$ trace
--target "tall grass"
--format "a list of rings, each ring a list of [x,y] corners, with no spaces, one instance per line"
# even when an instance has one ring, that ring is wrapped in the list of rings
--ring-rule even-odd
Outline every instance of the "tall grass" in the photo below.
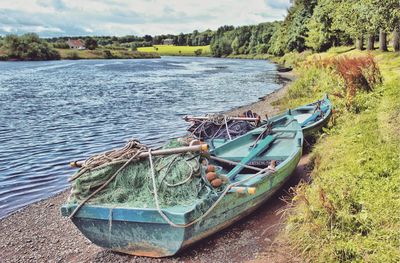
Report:
[[[360,110],[358,103],[355,99],[357,91],[362,91],[371,92],[375,86],[382,83],[382,77],[379,68],[371,53],[366,55],[353,57],[345,56],[326,58],[319,58],[315,57],[310,61],[304,64],[306,68],[311,68],[315,67],[320,68],[328,68],[333,70],[342,80],[344,85],[343,94],[340,92],[334,94],[338,96],[346,97],[346,104],[347,108],[356,112]]]
[[[327,66],[306,62],[299,69],[299,78],[291,87],[285,101],[286,105],[295,106],[320,97],[322,93],[327,92],[331,94],[348,92],[355,87],[350,109],[347,96],[333,96],[336,121],[335,125],[324,131],[329,135],[320,137],[312,153],[313,167],[311,185],[302,184],[294,189],[294,197],[287,224],[287,232],[294,247],[305,261],[316,262],[400,262],[400,256],[400,130],[399,126],[400,114],[400,55],[375,53],[375,58],[363,55],[360,63],[351,52],[345,57],[334,57],[329,60],[320,60]],[[353,110],[356,104],[359,110]]]

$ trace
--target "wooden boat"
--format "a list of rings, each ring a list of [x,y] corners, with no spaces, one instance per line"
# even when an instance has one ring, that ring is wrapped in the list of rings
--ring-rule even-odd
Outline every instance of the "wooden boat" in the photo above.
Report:
[[[86,204],[72,217],[72,221],[83,234],[94,243],[105,248],[124,253],[141,256],[156,257],[164,257],[173,255],[194,243],[208,236],[229,226],[252,212],[275,193],[288,179],[297,166],[302,154],[303,134],[300,126],[293,116],[285,115],[273,121],[268,125],[255,129],[240,137],[228,142],[214,142],[220,146],[209,152],[209,164],[215,165],[224,176],[226,183],[222,186],[223,191],[207,199],[199,199],[191,205],[162,208],[144,208],[108,206]],[[61,207],[62,215],[69,216],[76,208],[77,204],[67,204]],[[202,169],[202,177],[205,177],[206,170]]]
[[[235,138],[237,134],[241,135],[257,127],[262,126],[268,123],[268,121],[274,121],[286,115],[292,115],[300,124],[303,130],[304,137],[306,137],[317,131],[321,130],[321,128],[327,124],[332,114],[332,104],[327,95],[323,99],[294,109],[290,109],[280,114],[274,116],[269,119],[260,122],[260,117],[256,114],[257,117],[230,117],[222,115],[197,117],[193,116],[185,116],[184,120],[194,122],[188,129],[193,135],[203,140],[208,141],[213,138],[226,139],[226,140]],[[213,123],[213,119],[217,118],[229,120],[229,122],[222,122],[218,124]],[[208,122],[210,128],[204,129],[206,127]],[[245,128],[238,129],[241,126]]]
[[[275,116],[271,118],[272,121],[281,117],[287,114],[292,115],[299,123],[302,128],[304,137],[311,135],[313,133],[318,131],[328,123],[330,118],[332,114],[332,104],[327,95],[323,99],[316,102],[305,105],[294,109],[290,109],[286,112],[282,114]],[[264,121],[261,125],[266,122]]]

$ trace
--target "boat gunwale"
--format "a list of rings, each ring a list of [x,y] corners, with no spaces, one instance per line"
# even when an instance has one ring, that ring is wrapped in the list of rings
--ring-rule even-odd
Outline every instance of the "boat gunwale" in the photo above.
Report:
[[[89,218],[101,220],[110,220],[110,212],[112,215],[112,220],[117,220],[131,222],[164,223],[167,224],[167,222],[159,216],[159,211],[155,208],[149,208],[129,207],[110,205],[86,204],[85,203],[74,217],[85,218]],[[204,199],[197,199],[196,203],[186,206],[182,205],[174,206],[167,208],[161,208],[162,211],[173,221],[178,224],[186,224],[191,214],[196,210],[196,206],[204,203]],[[250,186],[256,186],[262,183],[270,177],[282,171],[288,164],[295,159],[298,154],[302,151],[302,147],[298,146],[294,146],[292,151],[283,162],[280,163],[276,168],[276,172],[266,176],[260,176],[258,180],[253,182]],[[61,207],[61,211],[64,216],[69,216],[78,205],[79,204],[65,204]],[[301,135],[302,131],[299,124],[299,128],[296,136],[291,140],[296,141]],[[92,215],[91,209],[98,211],[102,211],[101,216]],[[146,220],[146,218],[156,218],[159,220]],[[227,195],[238,194],[233,192],[228,192]],[[179,212],[178,209],[185,209],[185,211]],[[125,217],[126,213],[130,215],[129,217]],[[268,191],[266,191],[259,195],[265,194]],[[141,214],[147,214],[145,215],[139,215]]]

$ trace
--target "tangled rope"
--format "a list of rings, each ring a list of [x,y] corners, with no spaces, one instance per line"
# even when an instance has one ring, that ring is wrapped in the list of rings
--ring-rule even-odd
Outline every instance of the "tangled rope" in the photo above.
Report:
[[[147,148],[147,146],[140,143],[137,139],[129,140],[125,146],[119,149],[115,149],[98,154],[93,156],[89,158],[83,163],[80,171],[69,179],[69,181],[72,181],[79,177],[86,172],[91,171],[95,169],[100,169],[106,166],[116,164],[125,163],[130,160],[132,156],[137,156],[137,152]]]

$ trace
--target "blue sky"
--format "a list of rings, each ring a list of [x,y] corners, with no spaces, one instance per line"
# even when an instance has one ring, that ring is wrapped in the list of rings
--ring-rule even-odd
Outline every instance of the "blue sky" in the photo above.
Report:
[[[282,20],[291,0],[169,0],[0,0],[0,35],[13,33],[18,34],[29,32],[35,32],[44,37],[58,36],[97,35],[141,35],[148,34],[152,35],[166,33],[176,34],[182,32],[191,32],[195,29],[201,30],[216,29],[222,25],[238,25],[255,24],[268,21]]]

